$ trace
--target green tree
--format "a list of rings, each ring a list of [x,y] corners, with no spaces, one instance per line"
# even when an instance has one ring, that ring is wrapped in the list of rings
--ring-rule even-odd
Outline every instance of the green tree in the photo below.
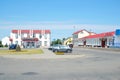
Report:
[[[17,44],[16,51],[21,51],[21,47],[18,45]]]
[[[7,43],[6,42],[5,47],[8,47]]]
[[[0,47],[3,47],[2,42],[1,40],[0,43]]]
[[[62,40],[60,39],[55,40],[55,38],[52,42],[52,45],[58,44],[62,44]]]

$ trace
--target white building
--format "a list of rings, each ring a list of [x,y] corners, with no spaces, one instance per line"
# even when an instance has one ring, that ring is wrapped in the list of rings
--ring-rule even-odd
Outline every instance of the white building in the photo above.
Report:
[[[85,41],[84,46],[88,46],[97,47],[109,47],[114,43],[114,39],[113,41],[115,31],[110,31],[112,32],[106,32],[98,34],[87,36],[81,39]]]
[[[11,41],[10,43],[9,37],[5,37],[0,41],[2,41],[2,45],[6,46],[4,45],[10,45]]]
[[[85,41],[80,41],[79,39],[90,35],[94,35],[95,33],[87,31],[88,30],[82,29],[84,30],[80,30],[73,33],[73,42],[74,46],[83,45],[85,44],[83,42]]]
[[[12,30],[12,32],[10,34],[10,38],[11,44],[17,44],[21,46],[21,47],[28,48],[35,48],[41,46],[45,47],[49,47],[50,45],[51,34],[50,30]]]

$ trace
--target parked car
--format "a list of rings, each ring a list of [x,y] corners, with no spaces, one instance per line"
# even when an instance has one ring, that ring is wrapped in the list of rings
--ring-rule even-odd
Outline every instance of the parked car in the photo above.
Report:
[[[12,44],[9,46],[9,50],[16,49],[17,45],[18,44]]]
[[[73,48],[73,44],[69,44],[69,47],[72,48]]]
[[[70,46],[62,45],[57,45],[59,46],[54,46],[52,50],[54,52],[64,52],[71,53],[72,52],[72,48],[68,47]]]
[[[51,50],[55,47],[60,45],[62,44],[56,44],[51,46],[47,49]]]

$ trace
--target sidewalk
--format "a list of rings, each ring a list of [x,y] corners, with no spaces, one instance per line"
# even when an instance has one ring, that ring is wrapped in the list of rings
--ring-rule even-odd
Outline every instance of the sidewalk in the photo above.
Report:
[[[53,56],[57,55],[55,54],[51,51],[46,48],[42,48],[42,49],[44,53],[45,54],[40,54],[42,55]]]
[[[43,48],[42,49],[44,53],[42,54],[38,54],[24,55],[1,55],[1,57],[6,58],[20,59],[69,59],[78,58],[85,57],[85,55],[57,55],[53,53],[54,52],[47,50],[49,49]]]
[[[78,47],[80,48],[93,49],[99,50],[110,51],[120,52],[120,48],[107,48],[95,47]]]

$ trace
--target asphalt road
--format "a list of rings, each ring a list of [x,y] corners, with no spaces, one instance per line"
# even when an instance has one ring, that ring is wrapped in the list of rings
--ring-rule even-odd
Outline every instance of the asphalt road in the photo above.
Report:
[[[120,52],[105,50],[86,49],[82,48],[74,48],[72,53],[71,54],[69,53],[67,54],[66,52],[66,55],[79,55],[84,54],[85,56],[80,58],[68,59],[31,59],[20,59],[8,58],[0,57],[0,80],[120,80]]]

